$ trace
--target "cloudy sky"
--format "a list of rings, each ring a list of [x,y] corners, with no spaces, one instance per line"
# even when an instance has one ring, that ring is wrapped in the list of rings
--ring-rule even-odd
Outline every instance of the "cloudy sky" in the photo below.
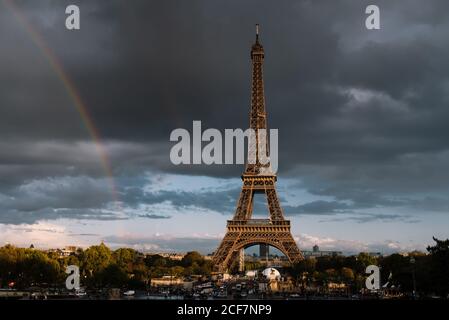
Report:
[[[129,246],[144,250],[183,251],[196,249],[204,253],[213,251],[224,233],[226,220],[232,217],[240,189],[242,165],[172,165],[169,158],[171,131],[177,128],[191,129],[193,120],[201,120],[204,128],[246,128],[248,123],[250,88],[250,47],[254,39],[254,23],[261,24],[261,40],[265,49],[265,85],[269,127],[279,129],[279,167],[278,191],[286,217],[292,221],[292,232],[302,249],[309,249],[316,243],[322,248],[353,252],[364,250],[390,252],[425,248],[436,237],[449,238],[449,4],[446,0],[362,1],[142,1],[100,1],[0,0],[0,244],[11,243],[23,246],[53,247],[74,244],[85,246],[103,241],[112,246]],[[65,28],[65,7],[70,4],[78,4],[81,11],[81,30],[71,32]],[[369,3],[380,6],[381,30],[367,30],[365,8]],[[256,204],[256,215],[265,214],[261,197]]]

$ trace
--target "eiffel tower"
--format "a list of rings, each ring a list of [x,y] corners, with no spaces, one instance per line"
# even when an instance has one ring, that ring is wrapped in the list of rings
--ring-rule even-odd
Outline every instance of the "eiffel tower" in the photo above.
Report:
[[[267,128],[267,119],[265,105],[263,74],[264,48],[259,41],[259,26],[256,24],[256,39],[251,49],[252,71],[252,88],[250,118],[250,128],[254,130],[256,138],[249,142],[248,151],[248,158],[255,157],[256,161],[247,164],[242,176],[243,184],[236,211],[232,220],[228,220],[226,234],[214,255],[212,262],[218,272],[227,272],[235,261],[240,258],[240,268],[242,268],[243,254],[244,248],[258,244],[274,246],[286,256],[290,263],[296,263],[304,258],[293,238],[290,229],[290,221],[285,219],[276,193],[275,184],[277,180],[276,174],[272,171],[269,161],[260,161],[261,152],[259,148],[258,137],[259,130]],[[255,193],[265,194],[269,210],[269,219],[252,219],[254,197]],[[265,151],[269,152],[268,138]]]

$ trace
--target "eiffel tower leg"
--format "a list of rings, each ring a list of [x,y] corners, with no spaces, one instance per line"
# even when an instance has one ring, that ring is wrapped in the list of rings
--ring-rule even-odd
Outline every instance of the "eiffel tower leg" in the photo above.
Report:
[[[227,272],[229,267],[229,262],[233,260],[235,254],[233,249],[235,245],[236,241],[238,241],[240,233],[238,232],[230,232],[228,231],[222,241],[220,245],[216,251],[213,257],[212,262],[217,271],[222,272]]]
[[[268,205],[270,213],[270,218],[273,220],[284,220],[282,211],[277,195],[276,191],[273,187],[272,189],[266,189],[265,191],[268,203]]]
[[[289,259],[290,263],[296,263],[304,259],[303,255],[299,249],[296,243],[291,234],[287,234],[289,235],[285,237],[282,242],[282,245],[285,251],[284,254],[286,254],[287,258]]]
[[[248,219],[251,217],[252,209],[253,195],[253,191],[249,189],[242,189],[235,214],[235,219],[244,220]]]
[[[292,235],[287,221],[283,220],[276,223],[263,224],[240,224],[238,221],[236,225],[233,221],[228,221],[228,231],[213,258],[213,263],[219,272],[227,272],[233,262],[240,262],[240,266],[239,270],[243,272],[244,261],[242,258],[242,253],[244,248],[250,245],[263,243],[278,248],[287,258],[291,264],[296,263],[304,259]]]
[[[239,272],[244,272],[245,270],[245,255],[244,250],[243,248],[239,250]]]

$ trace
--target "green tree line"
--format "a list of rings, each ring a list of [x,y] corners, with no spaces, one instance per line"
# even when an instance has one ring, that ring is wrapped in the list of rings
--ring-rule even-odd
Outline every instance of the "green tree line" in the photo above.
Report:
[[[81,283],[89,288],[116,287],[145,288],[151,279],[167,275],[175,276],[210,275],[212,268],[211,262],[195,251],[187,253],[182,260],[174,260],[158,255],[145,255],[133,249],[123,248],[112,250],[103,244],[80,249],[66,257],[60,257],[56,252],[47,252],[30,248],[20,248],[9,245],[0,247],[0,287],[27,288],[31,286],[47,286],[64,287],[66,276],[65,271],[67,265],[76,265],[80,267]],[[389,285],[409,292],[413,290],[413,275],[417,291],[424,294],[437,294],[446,297],[449,293],[449,239],[441,240],[434,238],[435,244],[428,247],[426,253],[412,252],[405,256],[397,253],[382,257],[373,257],[366,253],[361,253],[355,256],[338,256],[310,258],[283,270],[304,286],[313,284],[321,286],[331,282],[346,282],[354,292],[364,287],[366,276],[365,271],[367,266],[372,264],[380,266],[382,285],[388,281]],[[263,269],[263,264],[256,262],[246,266],[246,269]]]
[[[114,287],[128,287],[136,289],[145,288],[151,279],[165,275],[178,276],[203,275],[210,275],[211,269],[210,261],[205,260],[198,252],[190,252],[185,255],[182,260],[174,260],[158,255],[145,255],[133,249],[127,248],[121,248],[114,251],[103,244],[92,246],[84,250],[80,249],[66,257],[61,257],[55,252],[47,252],[31,248],[20,248],[10,245],[0,247],[0,287],[28,288],[32,286],[64,287],[66,276],[65,272],[67,265],[75,265],[80,266],[81,284],[89,288]]]
[[[436,294],[445,297],[449,294],[449,239],[445,240],[441,240],[434,238],[435,245],[427,247],[427,253],[415,251],[411,252],[407,255],[395,254],[379,257],[373,257],[366,253],[361,253],[355,256],[337,256],[310,258],[302,261],[291,268],[290,272],[297,280],[297,281],[305,286],[313,284],[320,286],[330,282],[340,282],[348,284],[354,293],[364,287],[366,277],[365,270],[368,265],[376,265],[380,267],[381,273],[381,286],[388,282],[388,287],[393,287],[405,292],[412,292],[414,287],[413,280],[415,276],[415,284],[417,292],[424,294]]]

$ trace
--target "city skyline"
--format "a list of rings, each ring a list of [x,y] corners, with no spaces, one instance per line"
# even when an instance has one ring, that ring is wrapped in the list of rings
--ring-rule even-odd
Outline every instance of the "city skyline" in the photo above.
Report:
[[[310,250],[316,243],[321,249],[347,252],[378,251],[383,253],[422,250],[432,243],[432,236],[448,239],[449,139],[448,125],[449,70],[447,62],[449,22],[447,2],[434,0],[424,11],[419,1],[410,1],[405,11],[402,5],[380,0],[382,28],[371,32],[364,25],[366,1],[317,4],[303,1],[274,4],[262,1],[256,6],[251,2],[228,7],[223,4],[198,2],[149,4],[143,1],[124,7],[116,1],[79,1],[83,21],[79,31],[69,32],[64,28],[66,0],[59,3],[18,1],[14,6],[0,1],[0,69],[0,107],[0,245],[7,243],[45,248],[69,245],[88,246],[102,241],[113,247],[127,246],[142,250],[212,253],[225,233],[225,222],[233,216],[241,185],[242,165],[211,165],[174,166],[170,162],[170,132],[176,128],[191,128],[192,121],[201,120],[205,128],[246,128],[250,101],[251,66],[248,51],[254,39],[254,23],[261,24],[261,39],[267,53],[264,73],[269,128],[279,128],[279,171],[278,193],[286,218],[292,221],[292,233],[301,250]],[[255,211],[265,215],[262,199],[257,199]]]

